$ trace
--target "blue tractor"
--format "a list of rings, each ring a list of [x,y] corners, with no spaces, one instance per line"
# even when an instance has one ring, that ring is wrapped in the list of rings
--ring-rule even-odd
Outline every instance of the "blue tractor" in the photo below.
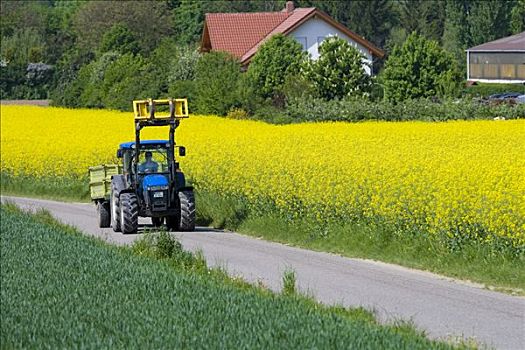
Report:
[[[90,168],[92,195],[93,200],[97,203],[100,227],[111,227],[115,232],[130,233],[138,232],[138,217],[151,217],[153,226],[160,226],[165,223],[169,230],[178,231],[193,231],[195,227],[195,201],[192,187],[186,185],[185,177],[179,166],[175,153],[181,157],[185,155],[185,147],[175,145],[175,130],[179,126],[181,118],[188,118],[187,101],[184,99],[152,100],[134,101],[135,123],[135,141],[122,143],[117,151],[117,157],[122,160],[120,165],[109,165]],[[143,128],[151,126],[169,126],[169,140],[141,140],[140,133]],[[110,181],[110,185],[97,196],[96,191],[97,182],[93,180],[102,170],[102,183]],[[165,115],[156,115],[157,106],[168,105],[169,113]],[[112,168],[114,173],[109,175]]]

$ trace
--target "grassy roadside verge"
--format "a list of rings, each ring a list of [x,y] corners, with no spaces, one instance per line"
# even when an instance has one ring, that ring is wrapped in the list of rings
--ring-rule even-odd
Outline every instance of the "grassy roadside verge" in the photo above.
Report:
[[[510,294],[525,295],[525,254],[514,251],[505,246],[485,245],[468,241],[457,242],[428,236],[419,232],[398,232],[394,228],[376,223],[370,224],[360,222],[331,224],[321,227],[307,220],[291,222],[279,215],[252,216],[242,201],[230,198],[224,198],[214,192],[197,192],[198,218],[201,224],[233,230],[248,235],[319,251],[336,253],[344,256],[376,260],[429,271],[450,277],[475,282]]]
[[[87,177],[81,179],[73,177],[69,178],[65,177],[47,177],[37,178],[33,176],[15,176],[2,172],[0,176],[0,186],[2,195],[8,195],[23,196],[55,200],[67,201],[90,202],[90,196],[89,189],[87,185],[89,181]]]
[[[202,225],[233,230],[244,234],[315,250],[335,253],[350,257],[367,258],[433,272],[451,277],[483,284],[511,294],[525,295],[525,258],[524,254],[516,254],[505,249],[496,250],[492,247],[464,242],[451,246],[450,242],[435,240],[415,232],[411,234],[400,234],[390,227],[357,223],[346,223],[320,228],[308,221],[291,223],[282,217],[269,215],[261,216],[251,215],[242,201],[223,197],[215,193],[205,192],[197,192],[198,222]],[[1,188],[3,194],[7,194],[73,201],[88,201],[87,180],[69,179],[43,179],[10,177],[2,174]]]
[[[448,344],[429,340],[408,325],[379,326],[371,315],[360,309],[352,310],[323,306],[295,294],[278,294],[231,279],[219,271],[208,269],[203,259],[182,250],[180,244],[168,235],[146,236],[131,248],[112,246],[54,221],[48,213],[41,212],[34,215],[22,212],[15,207],[1,205],[1,241],[2,264],[1,319],[0,332],[3,347],[10,348],[44,347],[51,348],[158,348],[162,347],[183,348],[375,348],[446,349],[452,347]]]

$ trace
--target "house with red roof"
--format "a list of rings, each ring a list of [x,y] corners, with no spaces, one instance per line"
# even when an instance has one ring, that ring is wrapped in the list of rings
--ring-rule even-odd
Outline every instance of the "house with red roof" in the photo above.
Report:
[[[324,12],[316,8],[295,8],[293,1],[288,1],[285,8],[278,12],[230,13],[206,13],[201,44],[201,52],[220,51],[226,51],[239,59],[243,67],[247,67],[260,46],[273,35],[280,33],[292,37],[299,42],[308,53],[312,59],[317,59],[319,55],[318,48],[322,41],[331,36],[336,36],[344,39],[363,53],[365,57],[365,69],[368,74],[372,74],[370,67],[374,56],[380,58],[384,57],[384,52],[373,44],[336,21]]]

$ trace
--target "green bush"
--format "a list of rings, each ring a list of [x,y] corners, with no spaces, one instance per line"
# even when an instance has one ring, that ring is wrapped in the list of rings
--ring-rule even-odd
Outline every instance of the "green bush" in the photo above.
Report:
[[[441,48],[436,41],[429,40],[413,32],[401,47],[396,45],[386,62],[382,77],[385,98],[390,101],[401,101],[414,98],[425,98],[439,96],[453,96],[458,93],[461,79],[457,63],[453,56]]]
[[[330,37],[322,42],[319,48],[320,57],[316,60],[309,60],[305,66],[304,71],[305,76],[313,85],[319,96],[327,100],[352,96],[359,97],[369,95],[371,88],[371,81],[363,66],[364,55],[357,49],[350,45],[348,41],[335,37]]]
[[[103,103],[106,108],[122,110],[123,111],[131,111],[132,107],[132,101],[136,99],[141,99],[153,97],[158,97],[159,91],[157,91],[157,81],[158,77],[155,77],[151,65],[139,55],[126,54],[120,57],[108,67],[105,73],[102,88],[103,93],[104,91]]]
[[[428,99],[416,99],[395,103],[384,100],[376,102],[371,102],[365,99],[352,99],[325,101],[321,99],[293,99],[288,105],[285,113],[291,121],[297,122],[310,121],[356,121],[375,120],[398,121],[408,121],[412,120],[435,121],[481,119],[492,119],[498,117],[508,119],[525,118],[525,105],[510,105],[506,104],[496,105],[484,104],[471,99],[453,100],[446,100],[439,102],[434,102]]]
[[[224,52],[212,52],[202,56],[197,63],[195,81],[195,108],[199,113],[206,114],[211,114],[226,115],[231,108],[239,105],[239,94],[240,64],[238,60],[232,56]]]
[[[302,46],[294,39],[282,34],[277,34],[272,37],[260,47],[250,63],[248,70],[248,74],[254,82],[259,95],[265,98],[274,98],[278,95],[282,95],[283,91],[283,86],[287,76],[299,73],[300,67],[302,63],[306,58],[306,53],[302,50]]]

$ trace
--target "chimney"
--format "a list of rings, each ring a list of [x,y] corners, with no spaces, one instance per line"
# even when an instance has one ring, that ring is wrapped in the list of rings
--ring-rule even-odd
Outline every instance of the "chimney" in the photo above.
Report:
[[[288,14],[289,13],[293,12],[295,8],[294,3],[293,1],[287,1],[286,3],[285,10]]]

